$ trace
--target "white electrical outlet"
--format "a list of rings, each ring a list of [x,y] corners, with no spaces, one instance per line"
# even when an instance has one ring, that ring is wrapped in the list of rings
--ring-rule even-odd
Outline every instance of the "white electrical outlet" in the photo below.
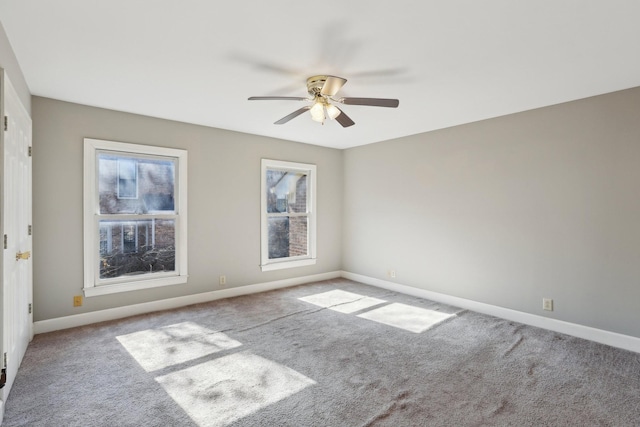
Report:
[[[396,278],[396,271],[394,270],[388,270],[388,277],[391,278]]]
[[[553,311],[553,299],[543,298],[543,310],[552,311]]]
[[[222,285],[226,285],[226,276],[222,275],[220,276],[219,277],[219,284]]]

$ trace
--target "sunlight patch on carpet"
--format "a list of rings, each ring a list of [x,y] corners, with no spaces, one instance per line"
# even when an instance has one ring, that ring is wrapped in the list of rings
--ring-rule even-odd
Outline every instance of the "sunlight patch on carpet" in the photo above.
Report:
[[[303,297],[298,299],[318,306],[319,306],[343,313],[352,313],[386,302],[386,301],[349,292],[340,290],[334,290],[305,297]]]
[[[157,377],[156,380],[166,391],[200,427],[220,427],[228,425],[267,406],[294,394],[316,382],[287,367],[247,352],[242,352],[223,357],[163,376]]]
[[[425,331],[437,324],[455,315],[398,303],[395,303],[358,315],[358,317],[370,320],[416,333],[420,333]]]
[[[223,333],[210,330],[192,322],[185,322],[156,329],[150,329],[116,337],[125,348],[147,372],[153,371],[192,360],[221,351],[241,346],[242,344]]]

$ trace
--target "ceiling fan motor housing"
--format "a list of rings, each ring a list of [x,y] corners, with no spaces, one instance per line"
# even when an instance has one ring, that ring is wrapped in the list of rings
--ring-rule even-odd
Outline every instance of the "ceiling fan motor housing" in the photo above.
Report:
[[[315,96],[319,95],[326,81],[329,76],[325,75],[315,75],[317,76],[312,76],[307,79],[307,87],[309,95]]]

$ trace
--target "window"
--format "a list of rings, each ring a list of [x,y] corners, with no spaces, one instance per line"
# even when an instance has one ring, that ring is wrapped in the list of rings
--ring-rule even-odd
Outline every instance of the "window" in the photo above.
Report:
[[[261,233],[261,271],[265,271],[316,264],[316,241],[315,194],[316,165],[262,159]]]
[[[85,243],[84,278],[84,290],[86,297],[183,283],[187,281],[187,197],[186,185],[187,151],[181,150],[97,140],[86,138],[85,143],[84,166],[84,234]]]

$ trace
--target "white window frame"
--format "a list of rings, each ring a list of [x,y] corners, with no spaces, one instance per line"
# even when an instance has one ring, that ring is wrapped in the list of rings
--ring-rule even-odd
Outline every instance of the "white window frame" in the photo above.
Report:
[[[186,283],[188,278],[187,263],[187,162],[188,158],[186,150],[84,138],[84,180],[83,184],[84,202],[84,296],[89,297]],[[100,245],[99,220],[116,215],[100,215],[98,187],[98,153],[106,151],[124,155],[163,157],[170,158],[176,162],[175,186],[176,190],[175,203],[175,238],[176,244],[175,271],[166,273],[149,275],[144,274],[110,279],[99,279],[99,271]],[[140,219],[135,215],[118,215],[118,219]]]
[[[312,265],[316,264],[316,186],[317,176],[316,165],[283,161],[266,159],[262,159],[261,166],[261,271],[268,271]],[[294,172],[301,172],[307,174],[307,206],[308,212],[302,216],[307,216],[308,220],[307,238],[308,250],[308,254],[304,256],[300,256],[274,259],[269,259],[268,222],[268,217],[274,214],[267,214],[267,182],[266,175],[268,169],[282,170]],[[287,216],[301,216],[292,213]]]

